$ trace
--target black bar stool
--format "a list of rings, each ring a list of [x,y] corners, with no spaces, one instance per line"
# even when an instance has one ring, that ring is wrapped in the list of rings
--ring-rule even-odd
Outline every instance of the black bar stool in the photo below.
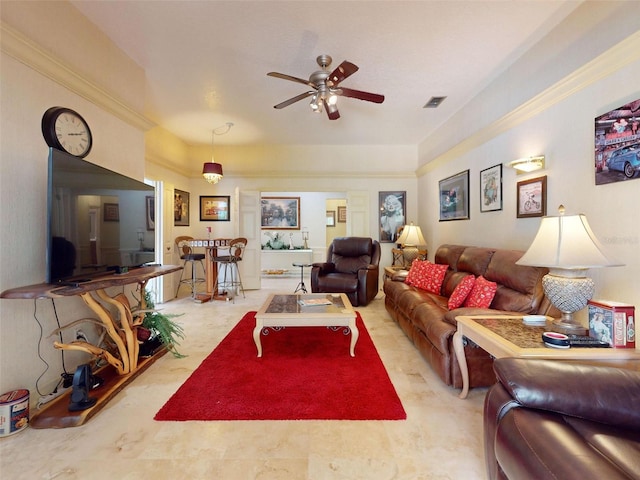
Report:
[[[187,236],[180,236],[175,239],[175,243],[180,253],[180,258],[184,261],[180,279],[177,286],[176,293],[174,298],[177,298],[180,287],[183,283],[191,286],[191,296],[195,298],[197,291],[197,283],[205,283],[205,270],[203,261],[205,257],[205,253],[194,253],[190,243],[193,239],[193,237]],[[190,263],[191,267],[191,278],[183,278],[187,263]],[[202,267],[203,277],[197,277],[196,266],[197,261]]]

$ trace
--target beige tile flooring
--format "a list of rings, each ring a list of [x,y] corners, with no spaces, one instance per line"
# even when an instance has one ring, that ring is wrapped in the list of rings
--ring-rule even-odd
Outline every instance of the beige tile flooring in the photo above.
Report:
[[[238,297],[235,302],[195,304],[187,296],[160,306],[165,312],[185,313],[181,319],[187,334],[179,349],[189,357],[180,360],[166,354],[113,399],[102,411],[83,426],[74,428],[39,430],[31,428],[0,440],[0,476],[1,480],[18,479],[258,479],[262,480],[423,479],[485,479],[482,434],[482,404],[487,389],[473,389],[466,400],[457,399],[458,391],[444,385],[385,311],[382,293],[367,307],[358,308],[407,412],[407,421],[249,421],[227,422],[155,422],[152,417],[247,311],[257,309],[270,292],[294,292],[298,279],[263,279],[261,290],[247,292],[246,298]]]

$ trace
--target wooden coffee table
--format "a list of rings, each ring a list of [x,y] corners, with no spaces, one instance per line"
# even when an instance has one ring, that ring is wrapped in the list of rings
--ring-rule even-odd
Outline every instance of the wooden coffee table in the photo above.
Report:
[[[463,399],[467,397],[469,388],[469,379],[466,358],[464,352],[464,338],[470,340],[496,358],[509,357],[520,357],[559,360],[576,360],[600,363],[616,362],[617,363],[636,362],[640,361],[640,353],[635,349],[591,348],[578,348],[560,349],[545,347],[541,337],[542,333],[552,329],[548,319],[547,326],[529,326],[524,324],[521,316],[478,315],[478,316],[457,316],[457,331],[453,337],[453,346],[462,375],[463,387],[459,397]]]
[[[355,346],[359,336],[359,332],[356,323],[356,314],[347,296],[343,293],[329,294],[273,294],[269,296],[264,304],[256,314],[256,325],[253,331],[253,336],[257,349],[257,356],[262,357],[261,334],[269,328],[276,330],[287,327],[328,327],[334,329],[345,328],[344,334],[351,332],[350,355],[355,357]],[[300,300],[326,300],[332,303],[328,305],[321,305],[305,306],[301,305]]]

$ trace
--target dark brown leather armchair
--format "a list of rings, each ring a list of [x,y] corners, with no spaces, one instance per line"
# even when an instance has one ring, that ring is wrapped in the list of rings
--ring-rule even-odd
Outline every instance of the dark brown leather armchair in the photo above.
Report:
[[[334,239],[327,252],[327,262],[313,264],[311,275],[311,285],[313,293],[346,293],[353,306],[366,306],[378,293],[380,251],[380,246],[378,242],[367,237],[342,237]]]
[[[493,364],[499,382],[490,389],[485,399],[484,419],[485,452],[488,479],[530,479],[541,480],[574,479],[589,480],[612,479],[640,479],[640,411],[637,406],[640,395],[640,372],[611,367],[596,366],[557,361],[515,358],[500,358]]]

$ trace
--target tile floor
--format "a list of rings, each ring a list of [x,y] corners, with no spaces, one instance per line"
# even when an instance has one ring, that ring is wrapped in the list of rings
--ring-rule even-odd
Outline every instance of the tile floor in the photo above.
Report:
[[[382,295],[366,307],[358,308],[407,412],[407,421],[249,421],[227,422],[157,422],[152,419],[157,411],[248,310],[257,310],[269,293],[294,291],[298,278],[278,279],[266,278],[261,290],[247,292],[246,298],[238,297],[235,302],[196,304],[187,296],[160,306],[165,312],[185,313],[181,319],[187,335],[179,350],[189,356],[181,360],[167,354],[122,391],[97,415],[84,426],[57,430],[30,429],[0,440],[0,479],[96,479],[147,479],[318,480],[395,479],[472,480],[485,478],[482,435],[482,406],[486,389],[473,389],[466,400],[457,399],[458,391],[444,385],[385,311]]]

